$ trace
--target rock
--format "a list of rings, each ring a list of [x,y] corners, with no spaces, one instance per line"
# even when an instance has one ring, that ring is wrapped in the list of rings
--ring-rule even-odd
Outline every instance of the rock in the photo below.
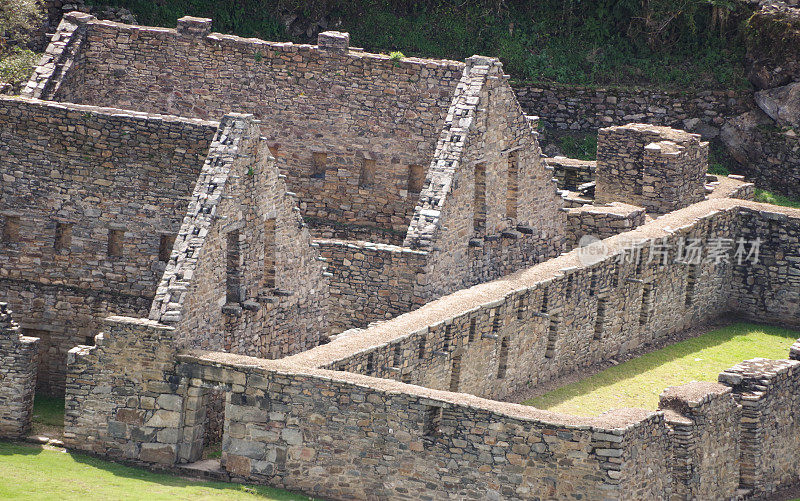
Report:
[[[800,125],[800,82],[796,82],[785,86],[759,91],[755,93],[755,100],[758,106],[771,118],[781,125],[790,126],[795,126]]]
[[[543,153],[549,157],[563,156],[563,152],[554,144],[551,143],[546,145],[543,149]]]
[[[753,136],[751,131],[760,125],[767,125],[772,124],[772,120],[758,108],[730,120],[723,126],[720,132],[720,138],[725,145],[728,152],[738,163],[745,165],[757,159],[759,154],[750,142]]]
[[[758,90],[783,86],[793,81],[800,81],[800,23],[800,8],[794,8],[778,2],[765,5],[748,20],[745,34],[747,53],[748,78]]]

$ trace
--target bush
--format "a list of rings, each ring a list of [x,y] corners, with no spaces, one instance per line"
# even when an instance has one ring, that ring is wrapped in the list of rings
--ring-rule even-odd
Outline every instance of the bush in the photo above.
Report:
[[[9,46],[22,43],[29,36],[31,32],[35,31],[44,18],[44,10],[40,0],[3,0],[0,3],[0,53],[4,52]]]
[[[15,91],[18,91],[21,86],[28,80],[39,59],[39,54],[29,50],[13,47],[5,53],[0,53],[0,82],[10,83]]]

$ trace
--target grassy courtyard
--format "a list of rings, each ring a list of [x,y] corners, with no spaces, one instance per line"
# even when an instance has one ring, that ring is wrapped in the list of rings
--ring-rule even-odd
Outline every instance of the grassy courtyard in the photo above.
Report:
[[[229,483],[196,481],[176,476],[152,473],[146,470],[124,466],[92,457],[29,445],[0,442],[0,499],[31,500],[57,499],[61,501],[96,499],[121,500],[212,500],[216,499],[235,500],[268,500],[283,501],[312,499],[305,496],[261,486],[251,486]]]
[[[773,359],[784,359],[788,357],[788,350],[800,333],[784,329],[743,323],[738,323],[691,339],[685,340],[605,370],[586,379],[569,384],[523,403],[542,409],[577,415],[595,416],[612,409],[625,407],[657,409],[659,395],[665,388],[693,381],[716,381],[719,373],[741,361],[757,357]]]

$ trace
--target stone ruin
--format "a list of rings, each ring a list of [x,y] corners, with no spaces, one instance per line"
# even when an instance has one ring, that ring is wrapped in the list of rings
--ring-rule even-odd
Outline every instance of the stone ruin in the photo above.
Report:
[[[800,328],[799,211],[751,202],[753,186],[738,179],[706,179],[707,146],[690,133],[636,124],[602,130],[597,165],[571,163],[569,176],[554,160],[543,161],[532,118],[523,114],[497,59],[475,56],[461,62],[383,56],[352,47],[345,33],[323,32],[316,46],[269,42],[213,33],[209,19],[181,18],[176,29],[129,26],[73,12],[64,19],[22,97],[0,97],[0,143],[2,258],[0,324],[0,436],[23,437],[30,422],[33,390],[65,396],[65,445],[122,461],[190,472],[221,421],[222,457],[217,475],[232,481],[257,482],[335,499],[533,498],[725,498],[766,495],[800,475],[796,408],[800,393],[798,348],[785,361],[747,360],[720,375],[718,383],[694,383],[664,391],[658,412],[622,408],[594,418],[561,415],[499,400],[515,392],[641,348],[724,314]],[[758,263],[729,260],[658,264],[655,245],[675,250],[684,239],[763,239]],[[588,262],[580,244],[584,235],[600,237],[603,252]],[[582,180],[594,185],[594,197],[569,189]],[[643,258],[623,259],[632,240]]]

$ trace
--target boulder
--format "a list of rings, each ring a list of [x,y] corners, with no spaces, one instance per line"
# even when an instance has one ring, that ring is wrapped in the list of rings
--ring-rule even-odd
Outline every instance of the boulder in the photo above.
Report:
[[[759,107],[771,118],[780,125],[787,126],[796,126],[800,125],[800,82],[795,82],[788,85],[771,89],[762,90],[755,93],[755,101]]]
[[[747,50],[748,77],[757,89],[765,89],[783,86],[795,81],[800,81],[800,12],[800,8],[791,7],[781,2],[775,2],[764,5],[748,20],[745,35]]]
[[[756,132],[756,128],[760,125],[773,125],[773,120],[758,108],[729,120],[722,128],[720,134],[720,138],[725,145],[728,152],[739,164],[746,165],[758,161],[761,153],[759,148],[753,142]]]

